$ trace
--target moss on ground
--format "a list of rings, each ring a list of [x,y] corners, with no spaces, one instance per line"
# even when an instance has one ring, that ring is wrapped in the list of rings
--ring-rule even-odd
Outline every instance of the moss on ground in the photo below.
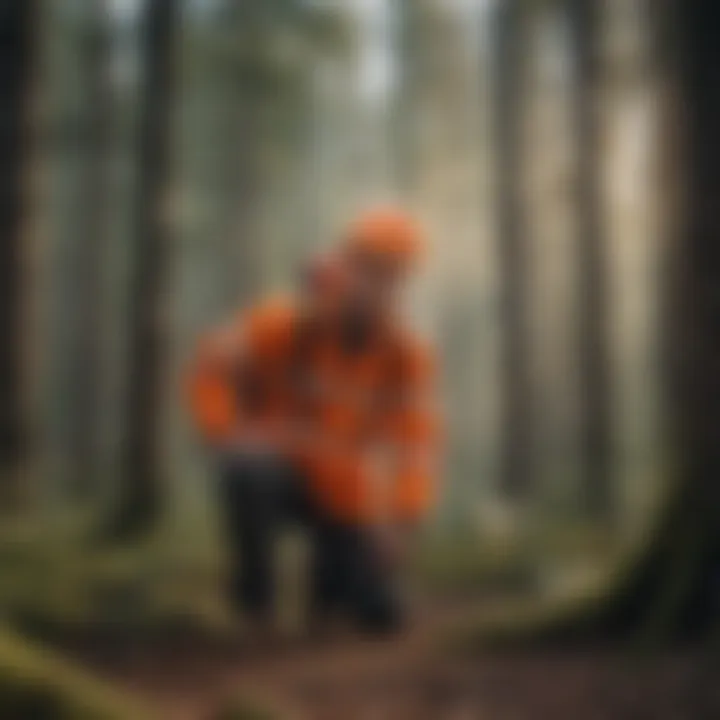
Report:
[[[66,646],[90,640],[146,644],[181,638],[220,639],[228,635],[230,626],[219,597],[219,568],[206,560],[178,558],[168,546],[160,544],[114,549],[89,547],[77,538],[32,533],[25,536],[17,535],[0,537],[0,616],[7,624],[23,634],[41,641]]]
[[[86,674],[73,666],[67,661],[43,649],[32,646],[6,629],[0,629],[0,705],[2,716],[10,719],[57,720],[149,720],[150,714],[143,708],[124,697],[110,687]]]

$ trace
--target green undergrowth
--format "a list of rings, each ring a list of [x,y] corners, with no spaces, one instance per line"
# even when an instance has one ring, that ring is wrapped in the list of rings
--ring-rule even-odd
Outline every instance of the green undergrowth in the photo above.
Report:
[[[148,711],[111,687],[91,677],[64,659],[46,650],[32,645],[6,629],[0,627],[0,716],[9,720],[137,720],[150,720],[151,716]]]
[[[548,524],[501,538],[489,538],[467,530],[431,539],[424,544],[415,561],[415,574],[420,584],[431,592],[449,595],[495,595],[528,597],[547,592],[552,586],[579,569],[586,573],[603,571],[623,549],[610,537],[607,528],[568,523],[556,526]]]
[[[63,645],[85,640],[153,643],[176,638],[220,639],[229,636],[229,621],[221,606],[217,589],[220,579],[220,567],[204,559],[179,557],[172,545],[161,542],[117,549],[94,548],[78,535],[50,535],[40,531],[0,536],[0,612],[6,623],[33,638]]]
[[[647,652],[673,644],[673,616],[667,612],[668,597],[643,594],[640,600],[642,612],[626,630],[622,624],[626,607],[635,608],[637,601],[636,580],[646,569],[646,563],[651,561],[657,540],[655,532],[649,532],[642,540],[616,554],[595,577],[593,581],[576,588],[574,592],[544,602],[523,598],[491,608],[485,607],[474,618],[470,618],[443,639],[449,648],[473,653],[497,649],[529,648],[533,646],[595,644],[614,646],[620,645],[628,651]],[[705,647],[711,650],[716,647],[720,634],[706,638]]]
[[[37,528],[0,534],[0,617],[30,637],[63,645],[85,639],[148,643],[177,639],[219,643],[228,641],[238,629],[224,605],[222,594],[223,573],[218,546],[193,537],[191,532],[164,533],[146,544],[116,548],[96,547],[80,532],[53,532]],[[426,538],[417,552],[412,573],[419,592],[439,597],[500,595],[504,597],[534,597],[566,575],[602,564],[607,553],[608,539],[597,529],[567,526],[539,528],[498,542],[466,532]],[[302,552],[286,553],[287,579],[283,602],[291,606],[282,614],[297,618],[302,614]]]

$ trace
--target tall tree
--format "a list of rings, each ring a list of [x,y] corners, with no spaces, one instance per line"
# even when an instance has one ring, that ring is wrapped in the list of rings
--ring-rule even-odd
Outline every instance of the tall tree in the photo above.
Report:
[[[134,220],[129,301],[128,375],[126,393],[127,400],[124,435],[121,448],[122,476],[121,494],[110,534],[122,537],[140,534],[150,529],[160,513],[162,505],[161,463],[159,455],[160,395],[163,373],[163,353],[166,340],[162,317],[165,273],[169,252],[168,209],[172,136],[171,128],[176,35],[179,7],[175,0],[147,0],[142,33],[141,55],[143,76],[140,103],[138,170],[134,201]]]
[[[670,423],[674,429],[677,458],[674,491],[649,542],[621,572],[604,597],[596,597],[570,614],[536,628],[538,639],[572,641],[602,638],[626,639],[636,637],[658,641],[685,640],[706,641],[716,639],[720,626],[720,447],[720,387],[717,370],[720,359],[720,306],[717,289],[720,285],[720,229],[717,199],[720,189],[720,141],[716,132],[720,122],[720,6],[712,0],[668,0],[653,3],[653,21],[659,23],[663,45],[659,50],[666,57],[677,58],[675,96],[682,107],[683,153],[681,217],[671,250],[674,260],[665,290],[673,301],[664,306],[671,316],[664,326],[672,334],[666,347],[674,349],[669,397],[672,401]]]
[[[720,388],[717,373],[720,356],[720,305],[717,301],[717,289],[720,285],[720,236],[716,198],[720,190],[720,143],[717,132],[720,121],[720,47],[716,41],[720,30],[720,6],[710,0],[667,1],[671,14],[661,16],[665,21],[663,38],[666,46],[660,51],[668,53],[676,36],[679,62],[677,71],[678,95],[685,123],[684,156],[686,162],[684,191],[681,205],[683,212],[676,281],[678,310],[674,327],[674,348],[679,348],[675,388],[676,394],[675,427],[681,450],[679,496],[669,515],[665,538],[665,557],[669,571],[665,575],[664,590],[671,598],[680,583],[681,589],[670,606],[675,629],[696,632],[702,639],[711,625],[716,629],[720,626],[720,487]],[[679,558],[676,551],[678,538],[682,543],[685,557]]]
[[[110,138],[112,119],[112,100],[110,70],[111,50],[111,35],[107,8],[103,0],[90,3],[82,20],[81,47],[84,75],[83,159],[78,189],[80,196],[77,236],[74,242],[73,267],[73,303],[71,363],[69,382],[73,395],[72,411],[67,414],[70,425],[70,452],[72,465],[71,492],[82,498],[90,495],[98,473],[98,432],[101,416],[99,392],[101,380],[102,330],[101,322],[103,277],[102,265],[108,230]]]
[[[28,98],[33,66],[35,25],[37,17],[37,2],[3,2],[0,6],[0,231],[3,237],[0,243],[0,397],[0,478],[3,494],[12,495],[16,476],[23,453],[25,441],[23,428],[22,373],[21,283],[22,275],[22,223],[25,209],[23,194],[24,167],[28,149]]]
[[[231,226],[227,231],[227,241],[231,247],[229,255],[236,261],[229,263],[235,278],[233,298],[245,301],[259,290],[265,268],[262,255],[262,245],[257,235],[263,184],[262,144],[263,134],[263,116],[268,99],[265,95],[272,71],[264,44],[272,40],[273,18],[276,3],[265,4],[257,0],[251,0],[241,3],[231,3],[229,12],[232,29],[236,36],[238,57],[231,63],[230,86],[226,89],[230,102],[229,114],[233,125],[228,151],[227,186],[232,196]]]
[[[579,291],[578,321],[579,325],[578,342],[581,391],[580,441],[583,482],[582,491],[586,509],[591,516],[601,517],[611,516],[614,504],[612,480],[611,392],[608,329],[607,264],[602,202],[599,109],[598,94],[601,78],[599,43],[599,15],[602,4],[592,0],[567,0],[566,6],[569,22],[574,74],[572,88],[577,154],[577,236]]]
[[[493,65],[495,93],[495,171],[497,179],[497,216],[498,247],[501,283],[501,366],[502,398],[500,474],[501,492],[511,499],[523,499],[529,491],[533,448],[533,396],[529,352],[528,280],[529,276],[521,185],[522,169],[522,134],[521,130],[524,71],[527,45],[525,35],[528,6],[520,0],[505,0],[497,4],[494,17],[495,24]]]
[[[400,0],[393,5],[394,11],[393,22],[396,63],[396,78],[391,118],[392,144],[394,155],[393,172],[396,189],[400,194],[406,196],[412,192],[413,177],[415,173],[417,130],[417,108],[416,106],[420,58],[418,16],[422,11],[423,0]]]

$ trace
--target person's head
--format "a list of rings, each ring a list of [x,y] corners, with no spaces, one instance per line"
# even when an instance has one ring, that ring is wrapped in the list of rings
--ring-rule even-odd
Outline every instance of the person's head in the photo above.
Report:
[[[306,303],[315,318],[322,321],[331,321],[336,319],[341,310],[347,290],[348,282],[348,272],[343,259],[339,253],[332,253],[328,252],[313,256],[303,269],[302,278],[302,292]]]
[[[421,232],[412,219],[400,210],[391,208],[382,208],[365,212],[350,225],[344,239],[341,256],[346,270],[344,284],[343,307],[347,312],[370,319],[381,317],[392,312],[399,291],[405,283],[410,272],[415,266],[422,252]]]

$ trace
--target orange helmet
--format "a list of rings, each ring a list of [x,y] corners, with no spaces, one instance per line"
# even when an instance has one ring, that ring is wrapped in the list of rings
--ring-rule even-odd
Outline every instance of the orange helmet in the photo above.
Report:
[[[391,208],[381,208],[365,212],[351,224],[346,237],[347,246],[350,250],[402,268],[408,268],[418,260],[422,252],[423,241],[420,229],[408,215],[400,210]]]

